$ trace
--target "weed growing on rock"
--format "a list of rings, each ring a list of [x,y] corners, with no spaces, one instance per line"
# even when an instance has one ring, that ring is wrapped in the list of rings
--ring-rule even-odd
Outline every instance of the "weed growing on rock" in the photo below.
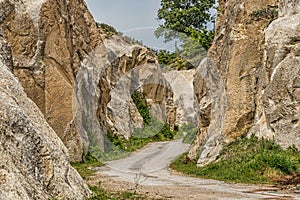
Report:
[[[276,6],[270,6],[264,9],[258,10],[253,11],[250,15],[251,19],[251,20],[258,21],[262,19],[266,19],[272,21],[278,18],[278,7]]]

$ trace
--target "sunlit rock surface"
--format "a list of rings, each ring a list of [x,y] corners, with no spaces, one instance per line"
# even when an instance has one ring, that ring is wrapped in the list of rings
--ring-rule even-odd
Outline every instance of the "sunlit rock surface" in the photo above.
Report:
[[[265,30],[265,47],[263,67],[261,69],[259,79],[258,104],[255,122],[256,126],[250,130],[251,133],[255,133],[260,136],[266,136],[270,138],[275,138],[276,142],[285,147],[293,145],[300,149],[300,31],[300,2],[295,0],[287,0],[285,1],[281,1],[279,8],[279,18],[271,23]]]
[[[48,124],[37,106],[28,98],[19,82],[11,72],[12,65],[9,47],[0,35],[0,198],[5,200],[28,199],[49,199],[53,198],[58,199],[86,199],[90,193],[87,187],[78,173],[70,166],[69,161],[68,152],[64,145],[54,131]]]
[[[174,98],[175,104],[177,108],[176,113],[176,124],[180,126],[184,124],[193,123],[191,124],[196,124],[196,114],[197,110],[195,107],[194,88],[193,83],[195,72],[194,68],[193,70],[183,70],[179,71],[175,70],[170,71],[163,74],[167,81],[169,82],[174,93]]]
[[[194,85],[199,107],[199,133],[189,153],[190,158],[194,159],[199,155],[198,165],[204,165],[214,160],[224,144],[242,136],[254,134],[265,137],[273,138],[284,147],[294,144],[299,147],[299,83],[299,29],[299,2],[294,0],[278,1],[272,0],[260,1],[256,0],[244,1],[231,0],[229,1],[219,1],[219,11],[216,27],[216,35],[213,45],[209,51],[207,60],[202,62],[197,70]],[[280,18],[276,19],[278,14]]]
[[[164,123],[169,123],[173,129],[176,118],[176,108],[174,104],[172,90],[162,75],[154,53],[143,47],[124,40],[118,36],[109,36],[99,30],[96,23],[87,8],[83,0],[76,1],[28,0],[17,1],[13,0],[2,0],[0,4],[0,26],[5,37],[12,50],[13,63],[12,68],[14,75],[18,77],[26,93],[37,105],[50,125],[61,139],[69,151],[71,161],[78,161],[82,159],[92,143],[101,149],[104,149],[104,138],[106,133],[111,133],[129,138],[135,127],[139,128],[143,127],[143,120],[131,98],[131,94],[136,90],[145,94],[153,116],[157,118]]]

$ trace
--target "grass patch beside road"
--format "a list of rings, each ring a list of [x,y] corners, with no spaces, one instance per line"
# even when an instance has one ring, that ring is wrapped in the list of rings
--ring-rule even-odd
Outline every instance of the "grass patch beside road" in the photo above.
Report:
[[[108,192],[99,187],[95,186],[90,186],[90,188],[93,193],[93,196],[88,200],[137,200],[148,199],[144,196],[140,195],[130,192],[117,192],[119,193]]]
[[[194,176],[202,178],[214,179],[231,182],[246,183],[276,183],[285,176],[296,174],[300,172],[300,152],[294,147],[290,147],[285,150],[278,145],[273,140],[259,139],[253,136],[254,137],[239,139],[224,147],[224,148],[216,162],[215,162],[203,167],[197,167],[195,162],[183,162],[186,158],[187,154],[184,154],[173,162],[172,161],[171,168],[188,175]]]
[[[82,177],[83,179],[87,179],[89,177],[94,175],[95,174],[95,170],[92,168],[99,167],[103,166],[103,163],[102,163],[97,159],[94,157],[89,153],[85,156],[85,160],[81,162],[71,163],[71,164],[78,172]]]
[[[137,200],[146,199],[144,196],[130,192],[112,192],[106,191],[102,188],[97,186],[91,185],[89,185],[89,188],[92,192],[92,196],[87,200],[128,200],[126,199],[133,200]],[[89,180],[91,177],[95,175],[96,171],[94,168],[103,166],[103,164],[98,160],[90,154],[87,154],[87,155],[84,162],[72,163],[71,164],[78,172],[83,178],[85,180]]]
[[[151,126],[146,126],[142,129],[136,129],[134,134],[127,140],[126,139],[119,136],[117,136],[109,134],[107,136],[114,146],[118,147],[123,150],[125,151],[132,152],[137,150],[152,142],[167,141],[174,139],[174,138],[177,133],[177,131],[171,131],[169,125],[167,124],[163,124],[157,120],[153,121],[155,121],[151,123]]]

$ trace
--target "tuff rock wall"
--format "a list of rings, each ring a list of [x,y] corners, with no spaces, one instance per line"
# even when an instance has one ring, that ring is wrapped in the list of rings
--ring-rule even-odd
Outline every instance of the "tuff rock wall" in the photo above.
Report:
[[[299,80],[300,70],[298,50],[299,42],[299,2],[295,0],[284,1],[270,0],[261,1],[255,0],[248,1],[234,0],[225,1],[219,0],[219,12],[216,27],[216,37],[206,59],[202,61],[196,73],[194,85],[199,107],[199,133],[189,153],[190,159],[195,159],[200,154],[198,164],[204,165],[214,160],[224,144],[242,136],[254,134],[265,137],[273,138],[284,147],[294,144],[300,148],[299,111]]]
[[[72,111],[73,87],[76,74],[80,67],[80,62],[101,40],[97,27],[83,0],[76,1],[32,0],[13,1],[15,0],[4,0],[0,2],[0,12],[1,16],[0,25],[3,30],[6,39],[12,50],[13,62],[13,73],[18,77],[28,96],[35,102],[42,112],[50,125],[68,148],[73,160],[80,160],[85,148],[80,135],[76,130],[72,130],[72,123],[73,115]]]
[[[12,60],[10,48],[0,33],[0,198],[5,200],[26,199],[82,199],[86,199],[90,194],[89,189],[75,169],[70,166],[68,151],[54,131],[45,120],[44,116],[36,105],[28,98],[19,82],[12,72]]]
[[[173,104],[173,94],[168,83],[164,79],[157,63],[155,55],[145,48],[125,41],[120,37],[111,37],[98,29],[97,25],[83,0],[76,1],[72,0],[0,0],[0,27],[11,49],[13,64],[11,65],[14,75],[19,79],[27,94],[38,106],[47,121],[63,142],[69,151],[71,161],[81,161],[91,143],[96,143],[100,150],[104,148],[104,135],[108,132],[129,138],[135,126],[139,127],[143,126],[142,119],[130,97],[134,89],[138,89],[145,93],[147,100],[153,111],[153,115],[164,121],[169,122],[172,128],[175,123],[176,109]],[[123,83],[131,87],[121,86],[127,76],[127,80]]]

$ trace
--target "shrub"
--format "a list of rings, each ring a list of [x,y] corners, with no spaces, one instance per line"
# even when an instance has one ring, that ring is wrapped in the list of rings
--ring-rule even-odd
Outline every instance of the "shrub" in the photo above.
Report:
[[[116,29],[113,27],[107,24],[103,23],[98,23],[98,22],[96,23],[98,28],[100,28],[106,32],[107,33],[108,33],[112,35],[114,35],[118,33]]]
[[[259,10],[256,10],[254,11],[250,14],[251,20],[258,21],[262,19],[266,19],[272,21],[278,18],[278,6],[268,6],[267,8]]]
[[[180,70],[192,69],[196,67],[192,65],[192,64],[185,59],[183,57],[176,53],[171,53],[165,50],[162,50],[157,52],[158,61],[161,66],[164,67],[168,66],[173,69]]]

